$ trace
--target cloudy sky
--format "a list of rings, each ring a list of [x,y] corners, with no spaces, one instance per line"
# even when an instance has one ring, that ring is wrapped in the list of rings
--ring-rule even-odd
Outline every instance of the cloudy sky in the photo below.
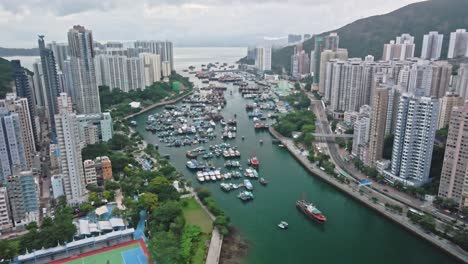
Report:
[[[169,39],[175,42],[175,46],[232,46],[252,44],[266,37],[281,37],[289,33],[312,34],[334,29],[360,18],[386,13],[403,6],[420,0],[250,0],[0,0],[0,30],[1,34],[0,47],[32,47],[36,45],[36,35],[45,34],[47,41],[56,40],[63,43],[66,39],[66,32],[73,24],[80,24],[93,30],[94,37],[97,41],[148,39]]]

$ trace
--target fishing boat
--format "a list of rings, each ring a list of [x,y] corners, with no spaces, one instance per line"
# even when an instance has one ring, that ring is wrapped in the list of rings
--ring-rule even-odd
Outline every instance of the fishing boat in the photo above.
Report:
[[[282,229],[287,229],[288,227],[288,223],[284,221],[281,221],[279,225],[278,223],[278,227]]]
[[[187,151],[186,153],[186,157],[192,159],[196,158],[198,156],[191,151]]]
[[[232,183],[221,183],[220,186],[222,190],[229,192],[231,189],[232,191]]]
[[[323,215],[321,211],[316,208],[312,203],[309,203],[304,200],[298,200],[296,203],[296,207],[302,211],[305,215],[319,223],[323,223],[327,221],[327,218]]]
[[[246,179],[245,181],[244,179],[244,187],[248,190],[250,191],[253,190],[253,186],[251,182],[250,181]]]
[[[189,160],[191,161],[187,161],[186,165],[187,167],[188,168],[194,170],[192,169],[197,169],[197,165],[193,163],[193,160]]]
[[[253,156],[255,157],[250,158],[249,161],[249,165],[253,167],[254,168],[258,169],[259,165],[259,159],[258,161],[257,157]]]
[[[268,183],[267,179],[266,181],[263,177],[261,178],[260,178],[259,182],[263,185],[267,185]]]
[[[252,192],[246,191],[244,191],[239,193],[238,198],[242,200],[243,201],[248,201],[254,199],[254,196]]]
[[[199,171],[197,173],[197,178],[199,182],[204,182],[205,180],[205,176],[204,178],[203,172]]]

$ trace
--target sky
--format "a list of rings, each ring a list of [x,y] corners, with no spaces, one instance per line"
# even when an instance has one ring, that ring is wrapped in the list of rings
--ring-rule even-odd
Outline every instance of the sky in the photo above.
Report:
[[[44,34],[47,41],[66,42],[66,33],[73,25],[80,24],[92,30],[94,39],[98,41],[130,41],[139,39],[172,40],[176,46],[240,46],[253,45],[267,38],[280,38],[291,34],[314,34],[335,29],[361,18],[387,13],[401,7],[422,0],[252,0],[0,0],[0,31],[3,35],[0,39],[0,47],[17,48],[28,48],[37,46],[37,34]]]

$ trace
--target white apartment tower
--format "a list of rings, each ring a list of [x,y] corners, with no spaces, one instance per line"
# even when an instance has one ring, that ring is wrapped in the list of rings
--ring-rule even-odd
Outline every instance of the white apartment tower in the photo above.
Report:
[[[457,79],[455,85],[455,92],[460,95],[460,97],[464,100],[468,100],[468,63],[461,63],[458,70],[458,74]]]
[[[98,87],[96,80],[96,74],[94,60],[95,55],[94,53],[92,31],[86,29],[82,26],[77,25],[68,31],[68,42],[70,53],[70,59],[73,76],[72,79],[75,92],[75,102],[78,113],[83,114],[100,113],[101,111]]]
[[[60,171],[63,176],[63,184],[67,202],[71,204],[80,203],[86,199],[86,195],[85,182],[83,172],[81,151],[82,149],[82,144],[79,140],[79,130],[77,122],[76,114],[73,112],[71,100],[65,93],[61,93],[58,99],[59,113],[55,117],[57,132],[57,138],[59,150],[59,161]]]
[[[143,61],[144,83],[145,86],[149,86],[156,82],[160,81],[161,79],[161,59],[159,54],[145,53],[140,53],[140,57]]]
[[[457,29],[456,31],[451,33],[450,35],[450,39],[448,52],[447,56],[450,60],[452,58],[463,57],[468,57],[468,32],[466,32],[466,29]]]
[[[439,108],[438,100],[427,97],[416,97],[410,94],[403,94],[400,98],[396,123],[394,142],[392,152],[391,169],[391,173],[393,180],[397,180],[409,185],[420,186],[428,181],[434,141],[437,124]]]
[[[440,58],[441,54],[443,39],[443,34],[440,34],[436,31],[432,31],[423,36],[423,41],[421,53],[421,59],[433,60],[437,60]]]
[[[255,65],[258,70],[263,72],[264,71],[270,71],[271,69],[271,61],[272,51],[271,47],[257,47]]]
[[[393,60],[403,60],[414,57],[415,46],[414,41],[414,37],[408,34],[403,34],[397,37],[395,41],[391,40],[390,43],[384,45],[382,60],[386,61]]]

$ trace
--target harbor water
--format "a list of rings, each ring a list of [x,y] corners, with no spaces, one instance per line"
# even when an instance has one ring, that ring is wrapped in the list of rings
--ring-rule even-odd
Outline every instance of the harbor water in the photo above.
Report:
[[[240,231],[241,235],[249,244],[248,254],[242,261],[246,263],[402,263],[422,263],[426,264],[457,263],[454,259],[425,241],[412,234],[310,174],[291,156],[287,150],[272,143],[272,138],[267,131],[257,133],[245,110],[246,100],[240,95],[236,86],[229,85],[225,96],[228,104],[222,111],[225,120],[233,119],[236,113],[237,129],[237,138],[226,142],[238,147],[242,155],[240,160],[244,169],[247,167],[247,159],[252,156],[257,156],[260,162],[259,175],[268,181],[268,185],[263,186],[256,180],[251,180],[254,186],[254,201],[242,203],[237,197],[239,189],[228,193],[222,191],[219,185],[220,181],[201,184],[210,189],[215,199],[231,219],[233,225]],[[159,142],[157,136],[145,130],[147,116],[163,110],[159,108],[134,118],[138,123],[137,129],[148,143],[159,145],[160,154],[169,154],[171,162],[187,179],[192,180],[194,187],[199,185],[195,173],[186,168],[186,152],[198,146],[174,148]],[[245,49],[229,49],[217,48],[209,52],[210,56],[204,57],[193,53],[193,62],[186,58],[183,64],[187,66],[193,65],[199,68],[201,64],[218,61],[231,63],[243,55]],[[304,196],[317,206],[329,219],[324,225],[320,225],[306,218],[295,206],[295,202]],[[223,142],[219,137],[220,126],[218,122],[216,131],[219,138],[203,145],[206,147]],[[224,159],[215,157],[212,162],[218,167],[223,167]],[[289,223],[289,227],[286,231],[277,227],[281,220]],[[241,184],[242,178],[228,181]],[[198,86],[203,85],[197,80],[193,80]]]

